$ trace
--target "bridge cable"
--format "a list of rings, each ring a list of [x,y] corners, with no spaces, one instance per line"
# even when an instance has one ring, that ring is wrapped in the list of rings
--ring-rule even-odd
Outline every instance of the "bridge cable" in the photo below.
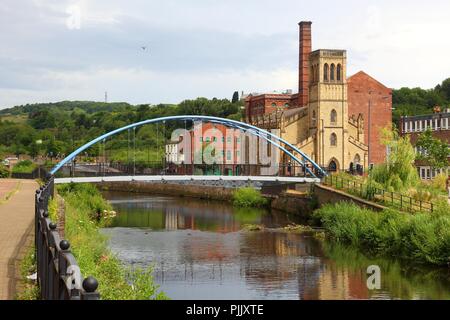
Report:
[[[133,127],[133,176],[135,175],[136,163],[136,127]]]
[[[129,168],[130,160],[129,156],[130,142],[130,129],[128,129],[127,136],[128,134],[127,139],[127,168]]]
[[[105,171],[106,155],[106,139],[107,138],[103,139],[103,164],[102,166],[103,176],[105,176]]]

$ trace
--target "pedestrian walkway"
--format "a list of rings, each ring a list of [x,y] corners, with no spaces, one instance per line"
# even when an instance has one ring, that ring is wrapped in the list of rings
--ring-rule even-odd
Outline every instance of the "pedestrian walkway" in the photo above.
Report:
[[[35,191],[38,187],[38,183],[33,180],[24,180],[2,179],[0,182],[0,189],[4,195],[10,193],[19,185],[17,184],[20,180],[19,189],[6,201],[0,202],[0,299],[14,299],[15,291],[14,285],[15,277],[14,262],[29,233],[33,231],[34,211],[34,199]]]

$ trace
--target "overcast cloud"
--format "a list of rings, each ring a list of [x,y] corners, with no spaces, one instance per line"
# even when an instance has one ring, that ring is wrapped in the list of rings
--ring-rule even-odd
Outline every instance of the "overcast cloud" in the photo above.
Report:
[[[110,101],[126,101],[132,103],[177,103],[184,99],[201,96],[231,98],[233,91],[256,92],[291,89],[297,91],[298,42],[298,21],[310,19],[313,23],[313,49],[323,48],[344,49],[348,50],[348,76],[360,70],[367,72],[389,87],[416,86],[431,88],[450,75],[450,18],[450,1],[444,1],[325,1],[203,0],[188,1],[178,0],[124,0],[2,0],[0,7],[0,108],[28,103],[67,100],[89,100],[102,101],[106,90]]]

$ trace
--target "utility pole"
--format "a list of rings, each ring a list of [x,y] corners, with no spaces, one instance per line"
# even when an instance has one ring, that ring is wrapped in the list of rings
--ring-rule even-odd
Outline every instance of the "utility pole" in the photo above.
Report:
[[[107,91],[105,91],[105,103],[109,102],[106,100],[108,99],[107,95]]]

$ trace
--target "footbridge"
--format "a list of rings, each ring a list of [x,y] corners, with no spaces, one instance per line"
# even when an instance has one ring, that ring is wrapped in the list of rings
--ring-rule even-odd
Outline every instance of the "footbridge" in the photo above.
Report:
[[[327,175],[326,171],[316,163],[305,153],[294,145],[274,133],[240,121],[212,116],[190,115],[176,115],[145,120],[125,126],[104,134],[81,146],[59,162],[49,173],[55,178],[55,183],[83,183],[137,181],[210,181],[214,180],[227,181],[253,181],[286,183],[293,182],[319,182],[320,178]],[[157,135],[163,131],[163,141],[168,137],[165,135],[167,123],[171,123],[185,128],[178,142],[169,142],[173,144],[178,143],[183,150],[183,160],[173,163],[167,160],[167,155],[156,162],[143,163],[136,160],[137,130],[144,125],[163,125],[162,129],[156,128]],[[231,138],[223,136],[223,130],[216,130],[222,137],[209,135],[200,129],[200,141],[195,131],[198,126],[209,122],[209,126],[231,129],[240,135],[255,138],[253,147],[246,138],[247,144],[243,149],[244,141],[239,151],[231,142]],[[128,132],[128,138],[126,142],[128,159],[125,163],[112,160],[106,156],[106,142],[111,142],[113,137]],[[266,147],[261,145],[261,141],[281,155],[277,163],[261,164],[260,155],[249,156],[249,150],[253,148],[259,152]],[[217,149],[220,154],[224,157],[213,163],[206,164],[201,155],[198,163],[195,147],[200,145],[201,150],[213,147]],[[95,161],[88,163],[81,160],[96,143],[98,149],[103,150],[103,156],[100,161]],[[247,154],[247,159],[239,159],[229,154],[240,154]],[[267,173],[268,166],[272,169],[271,173]],[[162,154],[167,152],[164,145]],[[185,150],[188,144],[191,149]],[[161,154],[159,148],[156,153]]]

